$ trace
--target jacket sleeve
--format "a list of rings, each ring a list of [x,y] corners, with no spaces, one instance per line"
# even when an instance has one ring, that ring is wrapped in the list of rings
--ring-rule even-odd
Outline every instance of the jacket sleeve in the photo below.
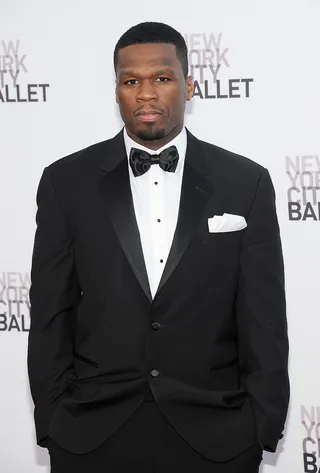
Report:
[[[34,413],[37,442],[41,447],[46,447],[46,439],[47,431],[53,411],[67,390],[68,384],[68,375],[73,366],[73,343],[72,328],[74,311],[81,294],[75,270],[72,239],[57,199],[49,169],[45,168],[41,177],[37,192],[37,201],[36,228],[32,258],[31,273],[31,284],[29,294],[31,308],[30,312],[31,320],[28,344],[28,354],[27,358],[29,379],[31,392],[35,407]]]
[[[240,258],[240,268],[236,306],[237,331],[239,364],[242,384],[247,390],[254,414],[257,432],[257,440],[263,445],[266,450],[275,451],[278,442],[282,435],[287,413],[289,397],[288,358],[288,346],[285,291],[284,270],[282,250],[275,204],[275,191],[268,170],[263,168],[259,180],[243,237]]]

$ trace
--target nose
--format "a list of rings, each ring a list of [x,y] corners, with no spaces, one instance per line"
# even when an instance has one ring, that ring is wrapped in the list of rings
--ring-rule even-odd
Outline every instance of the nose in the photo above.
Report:
[[[156,88],[153,82],[151,81],[145,80],[143,81],[142,81],[137,91],[136,100],[144,102],[153,101],[157,100],[158,96]]]

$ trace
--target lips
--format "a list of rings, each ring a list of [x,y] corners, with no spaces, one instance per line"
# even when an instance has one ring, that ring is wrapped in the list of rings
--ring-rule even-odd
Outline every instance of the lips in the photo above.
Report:
[[[142,121],[154,121],[158,119],[160,117],[161,113],[156,111],[150,110],[143,110],[137,113],[137,118]]]

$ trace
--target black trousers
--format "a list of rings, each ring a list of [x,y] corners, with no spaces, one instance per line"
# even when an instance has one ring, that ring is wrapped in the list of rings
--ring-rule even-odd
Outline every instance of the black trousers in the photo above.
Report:
[[[203,457],[190,446],[175,430],[162,414],[154,400],[151,391],[146,399],[132,416],[110,437],[101,445],[90,453],[77,455],[66,451],[56,444],[52,439],[48,438],[48,447],[51,465],[51,473],[126,473],[130,472],[149,473],[176,473],[177,471],[185,473],[257,473],[262,459],[262,450],[259,444],[255,444],[238,456],[230,461],[223,463],[215,463]]]

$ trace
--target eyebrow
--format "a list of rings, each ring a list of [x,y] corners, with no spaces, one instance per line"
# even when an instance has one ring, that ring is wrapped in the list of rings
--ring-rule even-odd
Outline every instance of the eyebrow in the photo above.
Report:
[[[162,68],[152,73],[153,76],[159,76],[163,74],[170,74],[176,77],[176,75],[173,69],[169,68]],[[137,71],[131,70],[124,70],[120,72],[119,77],[126,76],[139,76],[139,72],[138,74]]]

